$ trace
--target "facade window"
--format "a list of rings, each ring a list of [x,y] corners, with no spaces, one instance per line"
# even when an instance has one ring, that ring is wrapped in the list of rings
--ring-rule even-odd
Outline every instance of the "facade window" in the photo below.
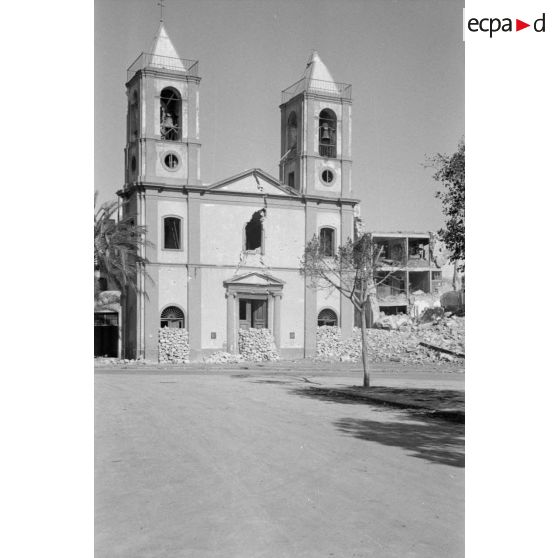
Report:
[[[331,185],[333,183],[335,176],[334,172],[331,169],[327,169],[322,172],[321,177],[322,181],[327,185]]]
[[[333,310],[329,309],[323,309],[318,315],[318,327],[325,326],[338,326],[338,319],[336,314]]]
[[[172,170],[174,170],[178,168],[179,164],[179,159],[177,155],[173,153],[168,153],[164,158],[163,160],[165,165],[167,169]]]
[[[253,251],[258,250],[263,255],[263,248],[264,234],[263,221],[265,218],[266,212],[264,208],[255,212],[252,216],[251,220],[246,224],[244,234],[244,249],[247,251]]]
[[[337,156],[336,149],[336,145],[337,141],[336,137],[337,119],[335,113],[329,109],[323,109],[319,115],[319,155],[323,157],[334,158]]]
[[[441,280],[442,278],[442,272],[440,271],[432,271],[432,280]]]
[[[160,109],[161,139],[171,141],[179,141],[181,138],[181,99],[179,94],[174,88],[166,88],[161,91],[160,100]]]
[[[118,326],[118,313],[103,313],[99,312],[94,314],[94,326]]]
[[[183,311],[179,308],[175,306],[169,306],[165,308],[161,314],[160,327],[163,328],[167,327],[170,328],[184,328],[184,323],[185,323]]]
[[[334,256],[335,250],[335,230],[329,227],[325,227],[320,229],[319,238],[320,245],[320,249],[324,256]]]
[[[297,146],[297,117],[294,111],[290,113],[288,118],[287,129],[287,135],[288,144],[287,146],[289,150]]]
[[[177,250],[181,248],[181,219],[176,217],[165,217],[164,220],[164,243],[163,245],[165,249]]]
[[[288,175],[288,186],[292,188],[296,187],[295,186],[295,173],[293,172],[289,172]]]
[[[131,140],[133,141],[138,138],[139,116],[139,110],[138,95],[137,91],[134,91],[132,97],[130,108],[130,120]]]

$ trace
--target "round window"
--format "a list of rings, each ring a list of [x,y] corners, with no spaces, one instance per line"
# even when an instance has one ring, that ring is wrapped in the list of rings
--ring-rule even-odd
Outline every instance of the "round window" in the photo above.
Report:
[[[322,172],[321,176],[322,180],[325,184],[331,184],[334,180],[335,176],[333,171],[328,169],[327,169]]]
[[[179,165],[179,160],[177,155],[173,153],[168,153],[164,158],[164,163],[166,167],[170,170],[175,170]]]

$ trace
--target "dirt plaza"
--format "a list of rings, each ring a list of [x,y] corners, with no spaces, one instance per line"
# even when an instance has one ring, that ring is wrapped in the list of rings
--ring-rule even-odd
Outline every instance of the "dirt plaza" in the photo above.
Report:
[[[396,408],[349,397],[335,397],[336,391],[360,384],[360,374],[354,364],[334,367],[283,363],[277,367],[263,366],[157,368],[97,367],[95,376],[96,394],[96,557],[271,557],[304,556],[459,557],[463,555],[464,493],[464,425],[434,417],[417,409]],[[398,393],[426,391],[452,394],[452,406],[465,385],[462,369],[438,367],[398,367],[387,365],[375,367],[371,385]]]

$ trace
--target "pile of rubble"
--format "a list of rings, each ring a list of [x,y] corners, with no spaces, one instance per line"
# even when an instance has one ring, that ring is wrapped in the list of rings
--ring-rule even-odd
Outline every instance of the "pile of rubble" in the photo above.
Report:
[[[233,354],[223,351],[218,351],[203,359],[207,363],[218,364],[235,363],[244,362],[244,358],[238,354]]]
[[[404,314],[390,315],[386,315],[382,312],[379,319],[375,322],[374,327],[379,329],[390,330],[400,330],[412,326],[413,321],[408,315]]]
[[[152,366],[157,364],[157,361],[147,360],[142,358],[134,359],[120,359],[116,357],[95,357],[94,362],[95,367],[104,367],[102,366],[112,367],[117,365],[129,367],[144,366],[148,365]]]
[[[370,362],[381,362],[392,361],[409,363],[454,362],[462,364],[465,352],[464,337],[464,318],[444,316],[425,323],[410,320],[407,316],[391,316],[379,321],[380,328],[367,329],[367,335]],[[361,333],[359,328],[354,328],[352,336],[348,339],[342,339],[339,328],[323,326],[317,329],[317,359],[338,361],[357,362],[361,359]]]
[[[266,361],[275,361],[279,359],[271,332],[267,329],[259,329],[251,328],[249,329],[241,329],[239,332],[239,352],[245,361],[251,361],[255,362]]]
[[[190,350],[188,339],[188,331],[183,328],[170,328],[166,327],[159,330],[159,363],[184,363],[189,362]]]

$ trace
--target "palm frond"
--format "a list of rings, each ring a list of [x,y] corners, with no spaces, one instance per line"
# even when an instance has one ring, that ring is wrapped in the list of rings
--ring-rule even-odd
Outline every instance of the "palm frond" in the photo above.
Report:
[[[153,244],[146,240],[146,228],[134,224],[133,217],[119,219],[117,214],[118,206],[117,200],[102,204],[95,212],[94,227],[94,269],[106,278],[108,282],[114,284],[122,291],[127,287],[137,292],[138,288],[138,270],[149,262],[142,254],[144,248]]]

